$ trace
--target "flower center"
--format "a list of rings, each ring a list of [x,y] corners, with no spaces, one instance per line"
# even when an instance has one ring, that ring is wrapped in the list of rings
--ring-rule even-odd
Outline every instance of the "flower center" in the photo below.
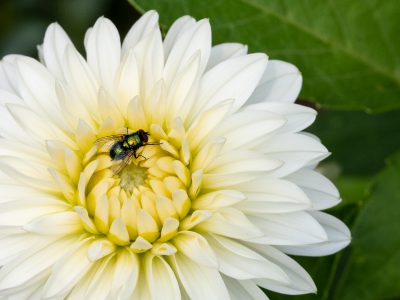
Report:
[[[137,149],[136,158],[132,155],[131,159],[116,174],[115,167],[124,162],[124,158],[111,160],[110,152],[104,152],[91,148],[86,156],[91,158],[84,162],[84,169],[79,178],[77,204],[75,208],[82,220],[87,231],[102,240],[112,249],[118,246],[128,246],[138,253],[150,250],[161,255],[173,254],[176,250],[170,240],[181,231],[188,231],[212,215],[209,211],[193,209],[192,202],[199,194],[202,177],[202,171],[192,171],[190,165],[190,153],[185,131],[180,122],[176,122],[176,127],[171,128],[169,132],[165,132],[162,127],[154,124],[149,129],[149,141]]]
[[[145,185],[145,184],[147,177],[147,169],[136,164],[132,163],[128,165],[121,171],[120,175],[120,186],[129,194],[131,194],[141,186]]]

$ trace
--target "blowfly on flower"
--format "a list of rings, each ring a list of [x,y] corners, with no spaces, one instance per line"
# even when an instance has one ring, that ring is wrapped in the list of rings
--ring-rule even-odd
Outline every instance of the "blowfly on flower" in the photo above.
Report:
[[[134,156],[136,160],[139,156],[145,159],[147,158],[142,155],[137,153],[137,150],[147,145],[159,145],[159,143],[148,143],[149,133],[141,129],[135,132],[129,134],[127,128],[127,133],[123,134],[113,135],[100,138],[95,141],[95,145],[104,152],[108,152],[111,160],[115,161],[122,160],[120,164],[114,166],[113,171],[116,174],[120,173],[131,161]]]

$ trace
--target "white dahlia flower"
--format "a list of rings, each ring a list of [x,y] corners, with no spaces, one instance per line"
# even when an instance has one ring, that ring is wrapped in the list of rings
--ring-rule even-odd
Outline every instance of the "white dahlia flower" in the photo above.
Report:
[[[247,46],[234,43],[211,46],[211,32],[208,20],[196,21],[188,16],[177,19],[163,41],[158,24],[158,14],[152,11],[145,14],[131,29],[121,44],[118,31],[110,20],[101,17],[85,36],[86,59],[80,55],[59,24],[50,24],[39,52],[41,62],[19,55],[5,56],[0,66],[0,298],[11,299],[267,299],[261,288],[287,294],[300,294],[317,292],[313,281],[303,268],[287,255],[321,256],[336,252],[349,244],[350,232],[342,222],[320,210],[335,206],[340,200],[338,192],[331,182],[314,170],[318,162],[328,155],[326,148],[312,135],[301,132],[314,121],[316,113],[313,109],[295,104],[302,82],[301,74],[293,65],[280,61],[268,61],[265,54],[247,54]],[[109,143],[105,146],[100,142],[108,139]]]

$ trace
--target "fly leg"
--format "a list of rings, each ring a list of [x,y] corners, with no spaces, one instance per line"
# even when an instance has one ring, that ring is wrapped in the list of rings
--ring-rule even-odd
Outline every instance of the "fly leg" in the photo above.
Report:
[[[135,159],[139,158],[140,157],[144,158],[145,160],[148,159],[144,156],[140,154],[135,153],[137,152],[136,151],[135,149],[133,152]]]

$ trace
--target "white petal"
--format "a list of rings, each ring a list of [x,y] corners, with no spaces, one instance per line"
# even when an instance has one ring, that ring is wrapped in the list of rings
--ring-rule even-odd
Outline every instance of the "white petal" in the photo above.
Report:
[[[121,299],[117,297],[119,296],[123,299],[126,299],[128,295],[132,293],[136,286],[139,275],[140,268],[138,256],[130,251],[128,250],[123,250],[117,255],[116,259],[117,259],[112,282],[110,294],[111,299]]]
[[[77,113],[75,110],[79,108],[78,113],[81,110],[87,110],[86,114],[78,114],[78,116],[85,120],[91,119],[86,117],[92,115],[96,116],[96,112],[98,87],[98,82],[85,60],[77,50],[70,46],[67,46],[64,56],[65,63],[64,66],[64,72],[65,80],[70,90],[69,90],[72,95],[68,98],[74,99],[75,98],[80,101],[72,101],[75,114]]]
[[[46,193],[31,187],[23,185],[18,185],[12,184],[12,185],[4,183],[0,183],[0,203],[10,202],[16,200],[20,200],[26,198],[38,198],[42,197],[46,195]]]
[[[250,240],[254,238],[260,237],[263,235],[262,231],[251,222],[243,213],[238,210],[228,207],[230,208],[223,208],[213,214],[212,217],[199,224],[197,228],[206,232],[214,233],[225,236],[239,239]]]
[[[160,30],[158,26],[151,32],[134,47],[133,50],[136,60],[138,64],[138,69],[140,76],[140,80],[141,84],[140,89],[141,92],[140,97],[147,100],[151,95],[156,83],[161,80],[164,66],[164,55],[163,51],[162,38]],[[145,101],[144,106],[147,108],[146,103],[151,101]],[[148,109],[154,109],[154,107],[149,107]]]
[[[215,269],[199,265],[178,252],[178,253],[171,257],[171,263],[184,288],[190,299],[197,300],[202,300],[206,299],[213,300],[228,300],[229,296],[228,292],[219,272]]]
[[[196,210],[204,210],[208,209],[213,210],[234,205],[243,201],[247,197],[242,193],[235,190],[219,190],[217,191],[211,192],[203,194],[193,200],[192,204],[192,208]]]
[[[39,141],[34,137],[27,132],[23,127],[22,129],[20,123],[17,122],[8,109],[6,105],[12,104],[21,105],[23,104],[23,100],[17,96],[9,92],[1,90],[0,93],[0,135],[5,138],[9,140],[15,141],[24,144],[28,144],[36,148],[42,147],[42,141]]]
[[[256,213],[281,213],[297,211],[306,209],[311,206],[311,202],[305,193],[298,186],[287,180],[283,180],[264,178],[260,178],[255,180],[237,185],[236,188],[245,194],[246,200],[235,205],[235,207],[248,214]]]
[[[43,298],[58,297],[64,297],[71,289],[90,268],[91,262],[87,256],[87,250],[90,244],[90,238],[77,243],[72,251],[70,251],[53,266],[52,272],[45,285],[43,293]]]
[[[283,135],[279,135],[259,146],[260,151],[266,154],[267,157],[279,160],[283,162],[281,167],[272,172],[274,176],[279,178],[290,174],[306,166],[320,161],[328,156],[329,154],[328,150],[318,141],[304,134],[287,134]]]
[[[206,70],[208,70],[227,59],[246,55],[248,49],[247,45],[245,45],[237,43],[222,43],[224,44],[219,44],[211,48],[210,58],[209,59]]]
[[[112,275],[114,272],[114,265],[112,260],[113,256],[109,256],[93,264],[93,266],[85,274],[73,288],[71,292],[68,295],[68,299],[77,300],[84,299],[93,300],[97,299],[101,300],[105,300],[110,290],[111,285]]]
[[[39,250],[33,248],[21,255],[12,262],[2,267],[0,271],[0,289],[7,289],[21,285],[29,281],[42,272],[47,270],[67,252],[73,241],[77,237],[69,237],[54,242],[50,239],[46,246],[42,246]]]
[[[8,110],[14,119],[19,125],[23,129],[27,131],[39,140],[44,141],[48,139],[56,139],[57,137],[53,126],[49,126],[49,120],[37,114],[26,106],[18,104],[7,104],[6,106]],[[36,126],[32,126],[33,123]]]
[[[0,90],[1,90],[13,93],[16,92],[11,82],[11,78],[8,77],[11,77],[7,74],[6,69],[6,64],[10,64],[8,62],[1,60],[0,63]]]
[[[196,119],[192,124],[189,129],[187,134],[190,141],[190,147],[195,151],[197,147],[203,143],[205,139],[209,138],[209,133],[213,131],[217,127],[232,108],[233,100],[227,100],[222,102],[221,102],[198,115]]]
[[[122,49],[124,54],[134,47],[147,35],[151,32],[158,27],[158,14],[155,10],[150,10],[143,15],[131,28],[127,34],[123,42]]]
[[[87,44],[85,45],[87,54],[87,60],[89,65],[99,80],[102,86],[106,88],[111,93],[115,90],[113,85],[115,76],[120,63],[121,47],[119,34],[117,29],[113,23],[107,18],[102,17],[97,20],[88,37]]]
[[[65,202],[47,197],[43,197],[41,198],[27,199],[8,202],[0,204],[0,225],[5,226],[21,226],[41,216],[52,213],[62,212],[67,210],[68,206]]]
[[[172,125],[177,118],[179,118],[184,122],[188,113],[191,109],[193,105],[193,101],[196,101],[196,92],[202,70],[201,69],[201,52],[197,51],[190,59],[188,62],[181,67],[172,81],[167,95],[166,102],[167,113],[168,115],[167,124]]]
[[[164,77],[166,81],[166,85],[168,89],[172,81],[181,69],[185,67],[193,58],[198,51],[200,52],[199,73],[202,73],[206,66],[210,54],[211,46],[211,28],[208,20],[204,19],[191,26],[188,28],[178,36],[166,58],[164,73]]]
[[[268,214],[253,216],[248,216],[249,220],[264,232],[264,236],[260,238],[256,238],[252,240],[253,242],[274,245],[299,245],[320,243],[328,239],[326,232],[323,228],[311,215],[306,212],[293,212],[295,213],[273,214]]]
[[[278,248],[286,253],[295,255],[310,256],[323,256],[332,254],[338,252],[349,244],[351,240],[351,234],[347,226],[342,222],[338,219],[328,214],[321,212],[316,211],[310,213],[322,226],[326,232],[328,237],[328,240],[324,242],[311,245],[297,246],[281,246]]]
[[[233,240],[216,235],[208,235],[208,240],[212,248],[215,252],[217,256],[219,265],[219,270],[226,275],[236,279],[245,280],[245,279],[262,278],[267,278],[284,283],[288,283],[289,279],[280,267],[266,259],[252,250]]]
[[[16,62],[19,58],[24,58],[24,56],[20,55],[8,55],[3,58],[0,65],[1,69],[1,78],[6,80],[0,84],[2,84],[2,89],[4,89],[9,92],[14,93],[19,96],[18,82],[19,83],[18,77],[17,73]]]
[[[252,54],[229,59],[219,64],[204,74],[202,81],[198,98],[198,106],[193,112],[195,115],[199,110],[201,111],[209,108],[226,99],[235,99],[235,102],[233,106],[233,111],[235,111],[243,105],[255,88],[259,81],[267,63],[267,57],[263,54]]]
[[[121,63],[120,68],[118,71],[116,79],[117,94],[118,100],[117,102],[122,114],[125,114],[127,111],[129,102],[136,96],[140,94],[140,87],[138,67],[136,59],[132,51],[128,51],[125,55]]]
[[[115,244],[110,241],[107,239],[97,239],[92,243],[88,249],[88,257],[90,261],[95,261],[100,259],[112,253],[117,249]]]
[[[291,282],[285,285],[278,282],[266,279],[259,279],[253,280],[256,284],[264,288],[280,293],[292,295],[297,295],[311,293],[316,293],[316,287],[312,279],[309,275],[298,263],[288,256],[273,247],[264,245],[253,245],[247,244],[252,248],[257,251],[269,260],[275,263],[281,267],[289,277]]]
[[[169,29],[164,40],[164,50],[166,57],[168,56],[172,48],[175,44],[177,39],[182,35],[182,33],[191,28],[196,24],[196,20],[193,18],[189,16],[183,16],[174,21],[174,22]]]
[[[256,104],[246,105],[243,110],[255,114],[261,111],[267,112],[286,118],[286,123],[277,131],[280,133],[289,133],[298,132],[306,128],[311,125],[314,121],[316,117],[317,113],[314,109],[301,105],[291,103],[275,102],[264,102]]]
[[[40,249],[46,246],[55,240],[47,237],[36,236],[28,234],[18,227],[8,227],[10,232],[6,233],[0,239],[0,265],[4,265],[17,259],[27,253],[31,253],[35,249]],[[3,226],[2,229],[7,228]],[[17,228],[18,232],[15,228]]]
[[[263,142],[266,137],[279,131],[284,126],[287,121],[283,116],[260,110],[262,111],[240,111],[225,119],[212,133],[213,136],[223,136],[227,139],[223,149],[226,151],[238,148],[247,149],[253,149],[257,145]]]
[[[80,218],[76,212],[68,211],[57,213],[42,216],[31,221],[23,226],[24,230],[34,233],[44,235],[66,235],[81,232],[83,228]]]
[[[330,208],[336,205],[341,201],[339,193],[337,189],[331,181],[324,176],[313,170],[305,168],[291,174],[286,178],[301,187],[311,201],[312,205],[311,210],[321,210],[325,209]]]
[[[179,286],[176,278],[174,273],[171,268],[162,257],[151,255],[153,254],[147,254],[144,259],[145,270],[151,296],[151,299],[157,300],[168,299],[173,300],[181,298]]]
[[[34,145],[27,143],[23,143],[12,140],[7,138],[7,139],[0,138],[0,156],[14,156],[20,158],[21,160],[34,161],[44,165],[50,165],[51,161],[48,156],[44,148],[42,147],[37,147]]]
[[[231,299],[232,300],[254,299],[255,300],[267,300],[269,299],[266,295],[255,283],[250,280],[237,280],[224,275],[222,277],[226,285],[230,295]]]
[[[46,66],[57,78],[62,79],[64,78],[62,65],[66,62],[63,61],[64,56],[64,52],[67,45],[72,45],[72,43],[68,36],[60,25],[56,23],[52,23],[54,24],[49,25],[46,31],[42,48],[43,54],[44,63]]]
[[[138,280],[135,288],[133,292],[133,294],[125,294],[125,298],[121,298],[124,299],[151,299],[151,296],[150,291],[145,272],[141,271],[139,274]]]
[[[277,60],[270,60],[266,69],[256,89],[249,99],[248,104],[251,104],[259,102],[263,102],[276,101],[293,103],[297,98],[300,92],[302,84],[302,76],[298,69],[293,65],[289,63]]]
[[[271,158],[265,155],[260,154],[259,152],[246,150],[235,150],[224,154],[216,158],[204,171],[208,174],[229,174],[255,172],[267,172],[275,170],[281,166],[282,166],[282,162],[278,159]]]
[[[26,58],[19,58],[16,63],[19,80],[19,89],[21,96],[32,111],[36,111],[36,114],[45,116],[62,129],[66,130],[67,126],[61,113],[60,108],[58,105],[55,87],[55,80],[53,77],[45,67],[34,59]]]
[[[195,262],[208,267],[217,268],[217,259],[212,249],[205,238],[201,235],[195,232],[189,231],[180,231],[178,235],[173,239],[173,243],[179,251]]]

